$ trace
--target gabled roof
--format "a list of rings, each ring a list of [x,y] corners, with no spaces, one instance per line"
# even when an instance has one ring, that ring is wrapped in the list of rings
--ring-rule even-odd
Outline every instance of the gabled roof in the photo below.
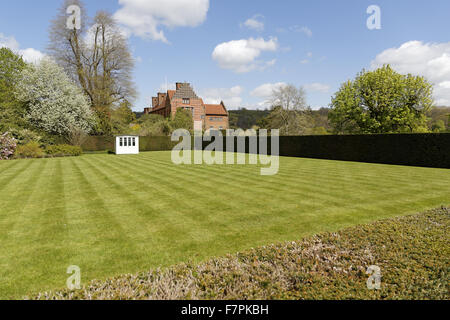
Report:
[[[174,93],[173,98],[178,99],[188,98],[193,99],[198,99],[198,97],[192,88],[189,83],[180,83],[179,86],[175,92],[175,95]]]
[[[212,115],[216,115],[227,116],[228,114],[223,104],[205,104],[206,114],[207,116]]]

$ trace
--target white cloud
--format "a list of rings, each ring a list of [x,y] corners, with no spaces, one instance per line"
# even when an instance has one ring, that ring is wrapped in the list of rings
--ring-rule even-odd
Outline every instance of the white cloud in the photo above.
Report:
[[[309,28],[305,26],[299,27],[301,26],[294,26],[290,27],[290,30],[296,32],[302,33],[306,35],[307,37],[311,38],[313,35],[312,30]]]
[[[257,13],[257,15],[255,15],[251,18],[248,19],[242,24],[241,25],[242,28],[243,26],[253,30],[259,31],[263,31],[264,29],[264,23],[258,19],[261,19],[265,17]]]
[[[158,40],[169,43],[161,27],[162,25],[169,28],[182,27],[194,27],[199,25],[205,21],[209,7],[209,0],[119,0],[119,4],[122,6],[114,15],[118,22],[124,26],[128,32],[137,36],[154,40]]]
[[[255,105],[258,108],[267,108],[271,106],[271,102],[270,102],[272,94],[273,94],[274,90],[287,86],[287,83],[283,82],[279,82],[275,83],[269,83],[263,84],[259,86],[252,91],[250,93],[251,96],[263,99]]]
[[[5,36],[4,34],[0,33],[0,48],[2,47],[6,47],[12,50],[23,57],[23,60],[29,63],[36,63],[40,61],[45,55],[41,52],[33,48],[21,49],[20,50],[20,45],[16,39],[13,36],[9,37]]]
[[[308,64],[309,62],[309,60],[307,59],[303,59],[305,60],[301,60],[300,63],[303,64]]]
[[[218,44],[212,54],[212,58],[218,63],[221,68],[232,70],[235,72],[240,73],[248,72],[257,69],[264,69],[275,64],[276,60],[266,61],[261,61],[257,60],[263,51],[276,51],[278,48],[278,42],[277,38],[271,38],[267,41],[262,38],[251,38],[247,39],[235,40]]]
[[[319,83],[312,83],[304,85],[304,88],[308,91],[312,91],[324,93],[328,93],[330,89],[330,86],[325,84]]]
[[[19,51],[19,52],[22,56],[24,60],[25,61],[31,63],[38,63],[41,59],[45,57],[45,54],[35,49],[31,48],[26,48],[28,49],[20,50]]]
[[[241,86],[235,86],[231,88],[213,88],[205,89],[200,92],[199,96],[203,98],[203,99],[206,104],[219,104],[222,100],[228,109],[233,109],[238,108],[242,106],[242,100],[241,95],[244,90]]]
[[[6,36],[2,33],[0,33],[0,47],[5,47],[10,49],[14,51],[18,51],[20,46],[19,45],[19,44],[14,37],[8,37]]]
[[[279,82],[277,83],[267,83],[259,86],[253,90],[250,94],[251,96],[261,98],[269,98],[272,94],[274,90],[278,89],[287,85],[285,82]]]
[[[434,96],[437,105],[450,105],[450,42],[444,43],[424,43],[420,41],[411,41],[403,44],[397,48],[390,48],[377,55],[375,59],[371,62],[371,68],[374,69],[380,67],[384,64],[389,64],[398,72],[404,74],[411,73],[411,74],[424,76],[435,85],[434,90]]]

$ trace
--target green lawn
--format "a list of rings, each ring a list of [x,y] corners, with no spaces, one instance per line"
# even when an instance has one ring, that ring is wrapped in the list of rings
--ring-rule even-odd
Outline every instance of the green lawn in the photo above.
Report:
[[[19,298],[28,294],[50,289],[64,288],[67,277],[66,270],[69,265],[77,265],[81,268],[83,284],[94,278],[103,279],[120,273],[133,273],[160,266],[166,266],[189,260],[194,262],[275,242],[300,239],[307,235],[328,231],[392,216],[410,214],[450,203],[450,170],[293,158],[280,158],[280,170],[277,176],[260,176],[259,167],[251,165],[217,166],[174,166],[170,160],[170,152],[154,152],[131,156],[87,155],[76,158],[69,158],[5,161],[0,161],[0,298]]]

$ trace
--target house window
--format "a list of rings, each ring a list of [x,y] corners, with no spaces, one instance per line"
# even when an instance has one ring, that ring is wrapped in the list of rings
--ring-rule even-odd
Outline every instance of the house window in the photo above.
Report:
[[[124,145],[126,148],[127,144],[127,138],[124,138]]]
[[[123,138],[120,138],[120,145],[122,148],[123,144]]]
[[[132,146],[131,139],[131,137],[129,137],[128,140],[128,146]]]
[[[183,98],[183,104],[190,104],[190,99],[188,98]]]
[[[136,139],[134,136],[132,139],[132,145],[133,147],[136,146]]]

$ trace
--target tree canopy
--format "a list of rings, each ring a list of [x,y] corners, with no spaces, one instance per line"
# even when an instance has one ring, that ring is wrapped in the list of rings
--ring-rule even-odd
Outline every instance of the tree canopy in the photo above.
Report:
[[[329,119],[336,133],[389,133],[412,132],[427,132],[427,114],[433,104],[433,87],[424,77],[398,74],[388,64],[380,68],[373,71],[361,71],[353,81],[346,81],[332,99]]]
[[[44,59],[36,66],[30,65],[23,70],[17,84],[16,95],[19,101],[23,102],[26,107],[26,117],[32,125],[48,133],[67,137],[74,131],[80,130],[87,133],[92,129],[93,119],[88,99],[77,85],[71,81],[62,68],[49,59]]]
[[[59,13],[52,23],[50,30],[50,45],[48,49],[49,54],[55,59],[78,84],[89,99],[92,108],[95,112],[98,120],[95,132],[99,134],[108,134],[112,132],[111,114],[113,110],[125,102],[132,102],[136,96],[135,86],[132,80],[132,73],[134,66],[134,60],[128,46],[128,42],[110,13],[102,11],[97,12],[93,19],[88,19],[82,0],[66,0],[61,8]],[[68,29],[66,9],[71,5],[75,5],[81,8],[81,15],[80,28]]]
[[[22,104],[17,100],[14,94],[16,89],[16,84],[20,76],[21,71],[26,67],[26,64],[21,57],[7,48],[0,48],[0,133],[9,129],[24,126],[26,124],[23,118],[24,109]]]

